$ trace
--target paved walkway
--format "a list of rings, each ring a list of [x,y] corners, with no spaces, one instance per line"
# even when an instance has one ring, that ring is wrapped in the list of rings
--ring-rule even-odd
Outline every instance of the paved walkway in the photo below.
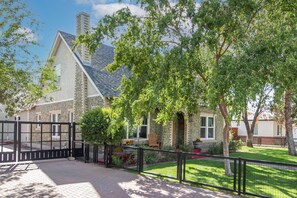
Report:
[[[219,192],[188,186],[173,182],[165,181],[158,179],[132,173],[123,170],[107,168],[93,164],[87,164],[77,161],[68,161],[69,160],[55,160],[30,164],[6,165],[0,165],[0,197],[69,197],[73,198],[78,197],[85,197],[89,198],[102,197],[110,198],[141,197],[160,197],[164,198],[175,197],[209,197],[228,198],[233,196]]]

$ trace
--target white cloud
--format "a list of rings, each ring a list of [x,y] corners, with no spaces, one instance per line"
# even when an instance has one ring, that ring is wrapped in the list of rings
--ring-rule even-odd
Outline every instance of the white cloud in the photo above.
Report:
[[[100,17],[107,15],[111,15],[117,11],[121,9],[129,7],[128,8],[130,9],[131,13],[136,15],[141,16],[145,15],[145,11],[140,7],[138,5],[122,3],[112,3],[108,4],[93,4],[92,7],[95,13],[95,17],[99,18]]]
[[[103,4],[107,2],[107,0],[76,0],[76,3],[79,4],[91,4],[102,3]]]
[[[15,31],[15,34],[22,35],[25,40],[29,42],[35,42],[37,41],[37,37],[30,28],[24,27],[22,27]]]

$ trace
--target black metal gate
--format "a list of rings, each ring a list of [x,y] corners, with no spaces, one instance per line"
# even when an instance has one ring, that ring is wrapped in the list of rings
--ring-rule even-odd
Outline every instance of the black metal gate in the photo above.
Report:
[[[49,159],[62,158],[66,158],[71,156],[75,157],[79,157],[83,155],[83,141],[75,143],[74,144],[74,140],[78,139],[80,135],[75,132],[78,130],[75,130],[77,127],[76,123],[60,122],[35,122],[13,121],[0,121],[0,162],[10,162],[38,160]]]
[[[0,121],[0,162],[15,162],[17,158],[16,154],[17,148],[17,123],[13,121]]]

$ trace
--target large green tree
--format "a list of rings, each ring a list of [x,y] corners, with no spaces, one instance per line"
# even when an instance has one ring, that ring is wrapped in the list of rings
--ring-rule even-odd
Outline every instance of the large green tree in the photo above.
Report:
[[[38,64],[34,55],[30,53],[30,46],[37,45],[36,38],[33,31],[37,29],[38,24],[26,7],[25,4],[17,0],[2,0],[0,3],[0,83],[0,102],[6,106],[6,110],[11,116],[16,110],[28,107],[46,93],[54,88],[55,74],[54,70],[50,65],[52,61],[48,61],[45,66],[33,70],[33,66]]]
[[[169,121],[175,113],[183,109],[189,114],[195,112],[203,101],[214,109],[218,109],[224,118],[225,124],[223,131],[224,137],[224,156],[229,157],[229,133],[232,116],[241,115],[247,104],[246,95],[248,90],[253,90],[253,94],[249,94],[249,98],[255,98],[262,84],[259,79],[263,76],[256,76],[258,67],[264,66],[262,73],[265,72],[267,64],[250,65],[248,60],[253,60],[252,55],[245,58],[249,51],[252,37],[260,13],[265,14],[264,9],[268,1],[249,0],[245,1],[237,0],[207,0],[199,2],[192,0],[179,0],[174,3],[168,0],[151,1],[147,0],[137,1],[146,12],[144,16],[133,16],[128,8],[120,10],[111,16],[105,16],[99,23],[92,33],[78,37],[79,42],[85,43],[93,52],[100,45],[103,39],[107,38],[112,39],[115,47],[115,55],[114,62],[107,67],[111,71],[116,70],[123,65],[129,68],[132,74],[129,78],[124,78],[121,85],[121,97],[115,99],[114,104],[121,116],[126,118],[131,122],[140,119],[142,115],[157,108],[159,109],[157,117],[159,121]],[[229,160],[225,160],[225,170],[227,175],[232,175]],[[257,85],[250,89],[250,81],[257,78]],[[117,33],[122,30],[122,35]],[[249,75],[251,70],[254,75]],[[244,83],[240,82],[241,77]]]

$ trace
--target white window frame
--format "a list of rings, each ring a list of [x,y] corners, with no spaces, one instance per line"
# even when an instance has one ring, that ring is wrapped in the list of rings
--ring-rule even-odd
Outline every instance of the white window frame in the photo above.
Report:
[[[215,140],[216,134],[216,129],[215,125],[216,121],[216,117],[215,115],[211,115],[201,114],[200,117],[200,139],[203,140]],[[213,137],[211,138],[208,137],[209,128],[213,128]],[[204,117],[206,118],[206,126],[201,126],[201,118]],[[208,124],[208,120],[209,118],[213,118],[213,127],[209,127]],[[201,136],[201,128],[205,128],[205,136],[203,139]]]
[[[253,134],[254,136],[258,136],[259,134],[259,126],[257,122],[254,127],[254,130]],[[255,133],[256,132],[258,133]]]
[[[277,124],[277,128],[276,133],[277,136],[282,136],[283,130],[283,125],[281,124]]]
[[[36,122],[41,122],[41,113],[36,113]],[[41,124],[36,124],[36,130],[40,130],[41,128]]]
[[[74,111],[72,110],[68,110],[68,120],[70,123],[74,122]]]
[[[61,131],[60,130],[59,124],[52,124],[52,137],[58,137],[59,139]],[[61,115],[61,113],[55,112],[56,113],[52,113],[51,112],[50,117],[51,122],[59,122],[59,119]],[[55,130],[55,134],[54,132]],[[54,118],[56,119],[53,119]]]
[[[143,121],[141,125],[137,126],[137,137],[134,137],[130,138],[129,136],[129,132],[130,128],[129,124],[127,125],[126,138],[127,139],[132,139],[136,140],[134,139],[146,140],[148,139],[148,136],[150,132],[150,114],[148,114],[147,119],[147,124],[145,125],[143,125]],[[147,136],[146,138],[143,138],[139,137],[140,130],[142,126],[146,126],[147,128],[146,135],[147,133],[146,137]]]

